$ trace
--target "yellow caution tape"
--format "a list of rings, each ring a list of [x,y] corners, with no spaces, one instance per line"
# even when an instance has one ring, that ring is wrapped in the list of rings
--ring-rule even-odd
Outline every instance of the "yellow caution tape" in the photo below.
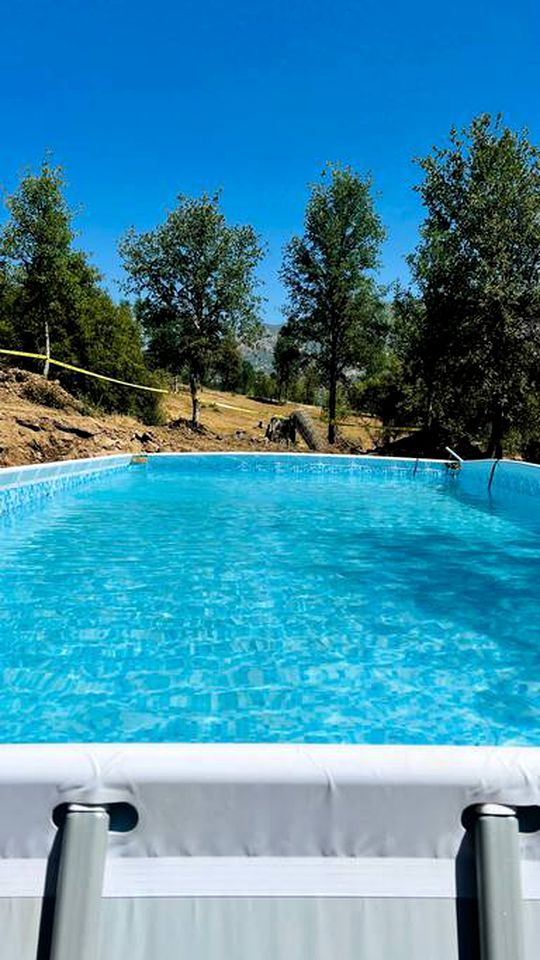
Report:
[[[0,354],[23,357],[45,361],[49,359],[49,363],[69,370],[78,373],[116,384],[133,388],[161,394],[167,394],[169,390],[145,385],[137,384],[113,378],[78,367],[68,363],[49,358],[46,355],[21,351],[0,348]]]

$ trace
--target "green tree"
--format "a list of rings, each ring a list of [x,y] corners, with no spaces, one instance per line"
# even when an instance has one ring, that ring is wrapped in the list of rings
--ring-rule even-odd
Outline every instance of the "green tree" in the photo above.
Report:
[[[328,389],[328,441],[334,444],[336,437],[336,416],[338,383],[345,381],[350,369],[367,367],[374,350],[379,349],[381,314],[380,296],[373,277],[373,270],[377,267],[380,247],[385,234],[373,204],[370,179],[361,177],[350,169],[329,165],[323,174],[321,182],[313,186],[306,210],[303,237],[293,237],[286,249],[281,275],[288,291],[288,329],[306,355],[317,363],[324,384]]]
[[[425,177],[418,189],[427,210],[419,245],[409,260],[420,299],[401,300],[402,319],[409,348],[404,355],[423,402],[425,426],[433,432],[446,431],[475,440],[488,438],[487,454],[501,457],[504,438],[519,425],[524,428],[531,412],[530,395],[540,356],[540,153],[524,133],[505,128],[501,119],[482,114],[464,131],[451,130],[449,147],[435,149],[419,163]]]
[[[266,399],[277,399],[277,386],[275,378],[272,374],[261,369],[255,370],[253,384],[249,395]]]
[[[229,226],[219,206],[219,196],[204,195],[198,199],[179,195],[177,206],[155,230],[138,235],[132,229],[119,245],[128,277],[127,286],[139,296],[139,312],[149,344],[149,354],[160,368],[174,372],[187,368],[192,400],[192,422],[195,427],[199,422],[199,389],[227,337],[234,336],[245,342],[253,339],[259,331],[257,284],[255,272],[263,253],[258,237],[251,226]]]
[[[18,291],[18,287],[12,275],[8,265],[0,261],[0,347],[7,349],[17,349],[18,344],[16,334],[14,320]]]
[[[18,291],[12,302],[14,329],[19,348],[31,352],[48,352],[49,342],[53,345],[56,356],[60,359],[74,360],[74,345],[79,335],[77,303],[79,292],[76,280],[81,255],[72,249],[74,234],[72,225],[73,215],[63,194],[65,184],[61,168],[52,166],[49,161],[44,161],[38,173],[27,173],[22,179],[17,189],[6,201],[9,218],[0,232],[0,260],[10,272]]]
[[[300,374],[303,364],[301,351],[294,332],[290,330],[289,326],[286,322],[279,330],[274,348],[273,365],[276,378],[279,399],[288,398]]]
[[[100,285],[101,277],[83,252],[74,248],[73,213],[64,196],[65,183],[62,170],[45,161],[37,174],[25,173],[16,191],[7,199],[9,218],[0,231],[0,345],[30,352],[49,353],[56,359],[66,361],[115,378],[150,385],[155,381],[146,368],[139,325],[126,304],[115,305],[110,296]],[[82,395],[106,409],[133,413],[153,421],[159,418],[158,395],[135,390],[54,368],[55,375],[75,394]],[[49,373],[47,362],[43,373]]]
[[[305,367],[299,382],[300,390],[298,398],[299,402],[311,405],[318,405],[322,406],[324,403],[324,392],[321,388],[321,380],[319,371],[317,367],[314,363],[308,363]]]
[[[241,390],[243,381],[243,361],[241,349],[234,336],[225,336],[214,359],[211,374],[212,381],[223,391],[236,392]]]
[[[243,395],[248,395],[253,393],[255,381],[256,373],[254,366],[250,361],[245,358],[242,360],[241,375],[240,390]]]
[[[82,321],[84,340],[79,344],[83,366],[108,376],[128,382],[161,388],[163,384],[157,375],[149,372],[144,355],[140,325],[127,301],[115,304],[107,292],[95,287],[84,303]],[[107,411],[121,411],[138,417],[148,424],[156,424],[162,421],[160,394],[84,377],[79,388],[89,400]]]

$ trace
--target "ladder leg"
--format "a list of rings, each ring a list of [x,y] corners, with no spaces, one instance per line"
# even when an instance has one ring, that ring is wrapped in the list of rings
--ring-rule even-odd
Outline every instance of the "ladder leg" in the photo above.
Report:
[[[102,807],[73,804],[68,810],[64,827],[57,884],[51,945],[50,960],[96,960],[99,938],[102,890],[109,824],[109,813]]]
[[[480,942],[482,960],[524,960],[522,898],[519,847],[519,829],[515,811],[511,808],[496,804],[485,804],[477,809],[478,818],[475,829],[476,870],[477,874]]]

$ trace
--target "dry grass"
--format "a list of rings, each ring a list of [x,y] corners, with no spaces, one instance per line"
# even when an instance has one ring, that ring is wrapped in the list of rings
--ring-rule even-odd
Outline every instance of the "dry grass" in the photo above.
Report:
[[[265,428],[272,416],[286,417],[299,408],[308,412],[319,427],[322,434],[326,434],[326,423],[319,407],[307,405],[288,403],[277,405],[262,403],[246,396],[209,389],[204,389],[201,394],[201,423],[213,432],[224,436],[239,431],[244,431],[250,436],[261,437],[261,422]],[[348,441],[365,449],[372,449],[380,427],[379,421],[366,416],[349,415],[345,421],[339,423],[339,432]],[[177,394],[170,394],[165,400],[164,408],[168,419],[187,418],[191,417],[191,403],[188,391],[183,389]]]
[[[300,406],[288,403],[279,406],[260,402],[244,396],[212,390],[204,390],[201,395],[201,431],[193,431],[188,423],[191,413],[190,397],[185,389],[164,399],[165,426],[146,427],[132,417],[88,412],[64,390],[53,383],[48,384],[37,374],[3,368],[0,372],[0,466],[4,466],[98,455],[103,453],[208,450],[246,450],[285,449],[280,445],[268,443],[265,438],[266,427],[272,416],[287,416]],[[377,424],[365,417],[351,417],[339,428],[344,441],[355,449],[371,449]],[[317,407],[304,406],[319,428],[321,435],[325,435],[326,427],[320,411]],[[300,439],[297,449],[306,449]]]

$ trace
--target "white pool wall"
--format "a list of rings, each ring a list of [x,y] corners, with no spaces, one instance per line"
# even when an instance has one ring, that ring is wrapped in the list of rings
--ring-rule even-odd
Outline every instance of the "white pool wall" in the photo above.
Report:
[[[59,803],[106,804],[125,801],[136,809],[140,820],[131,832],[109,834],[102,898],[101,943],[96,960],[169,960],[186,956],[193,960],[376,960],[477,960],[476,887],[471,845],[463,823],[464,811],[484,801],[529,807],[540,804],[540,750],[525,748],[492,748],[322,745],[162,744],[37,744],[0,746],[0,960],[36,960],[46,910],[45,889],[56,831],[51,816]],[[536,958],[540,921],[540,843],[538,833],[521,834],[521,872],[526,960]]]
[[[312,744],[6,744],[0,746],[0,855],[46,857],[54,832],[51,813],[59,804],[127,802],[136,808],[140,821],[132,833],[118,835],[115,841],[118,855],[175,857],[221,856],[455,858],[464,834],[462,813],[472,805],[489,802],[525,806],[540,805],[540,752],[539,748]],[[540,859],[540,836],[531,833],[523,846],[528,859]]]

